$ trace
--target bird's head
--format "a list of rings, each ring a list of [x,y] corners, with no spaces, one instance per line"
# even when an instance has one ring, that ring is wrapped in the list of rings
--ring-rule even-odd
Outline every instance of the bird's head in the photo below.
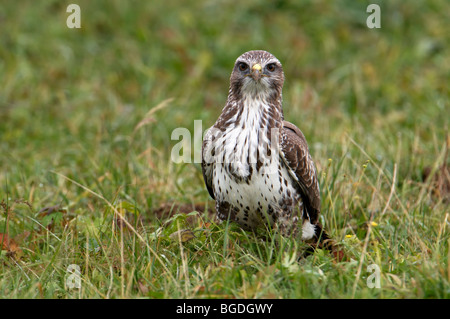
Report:
[[[258,50],[256,51],[248,51],[237,58],[230,80],[230,88],[233,94],[244,98],[248,96],[253,98],[257,97],[266,98],[280,98],[284,80],[284,75],[281,63],[277,58],[270,53],[262,50]]]

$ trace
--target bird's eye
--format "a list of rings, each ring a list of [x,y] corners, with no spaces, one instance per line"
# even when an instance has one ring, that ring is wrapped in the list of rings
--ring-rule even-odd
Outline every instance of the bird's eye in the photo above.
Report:
[[[244,71],[248,69],[249,65],[248,67],[248,64],[241,62],[239,65],[239,69],[240,71]]]
[[[267,70],[271,72],[275,71],[275,67],[276,68],[274,63],[271,63],[266,66]]]

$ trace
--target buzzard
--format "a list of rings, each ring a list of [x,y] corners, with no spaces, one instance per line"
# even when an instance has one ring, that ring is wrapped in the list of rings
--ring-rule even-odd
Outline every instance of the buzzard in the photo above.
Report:
[[[282,89],[284,81],[284,74],[280,61],[269,52],[259,50],[246,52],[237,58],[231,75],[229,92],[227,102],[215,124],[206,131],[202,146],[202,170],[205,183],[210,196],[215,199],[217,216],[221,220],[231,219],[246,229],[254,229],[267,224],[280,230],[283,235],[297,234],[300,228],[302,240],[317,243],[329,239],[318,220],[321,202],[316,169],[303,134],[295,125],[284,120],[282,105]],[[303,220],[299,228],[299,218]]]

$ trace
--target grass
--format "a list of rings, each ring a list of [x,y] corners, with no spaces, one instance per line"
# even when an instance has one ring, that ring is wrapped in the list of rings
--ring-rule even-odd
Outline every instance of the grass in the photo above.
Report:
[[[58,1],[23,1],[19,7],[12,2],[1,3],[0,20],[4,31],[0,36],[0,242],[0,295],[7,298],[450,298],[450,271],[449,196],[442,184],[448,160],[449,66],[448,1],[376,1],[381,7],[382,29],[369,29],[365,26],[367,1],[280,1],[269,4],[254,0],[239,3],[200,1],[188,4],[170,0],[162,2],[78,1],[82,11],[82,29],[67,29],[66,3]],[[265,241],[230,224],[216,225],[209,212],[214,206],[204,185],[198,163],[175,163],[169,159],[175,143],[170,136],[175,128],[184,127],[193,133],[195,120],[202,120],[203,130],[213,124],[225,103],[230,72],[237,56],[250,49],[267,49],[283,62],[286,78],[283,96],[286,119],[298,125],[307,138],[319,171],[323,212],[321,222],[344,249],[347,258],[337,262],[330,253],[320,250],[297,263],[296,258],[305,248],[304,243],[269,232]],[[368,288],[373,263],[380,267],[380,288]],[[81,289],[71,288],[70,264],[80,269]],[[162,214],[161,206],[171,208],[171,214]],[[429,179],[422,179],[428,169]]]

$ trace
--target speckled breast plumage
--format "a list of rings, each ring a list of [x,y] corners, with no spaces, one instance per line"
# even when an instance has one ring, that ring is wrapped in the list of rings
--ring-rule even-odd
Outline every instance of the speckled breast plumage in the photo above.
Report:
[[[216,200],[217,217],[222,220],[229,219],[238,223],[246,229],[253,229],[266,223],[282,228],[284,232],[291,233],[297,224],[298,216],[301,216],[302,208],[301,196],[295,187],[287,167],[281,159],[278,150],[279,136],[271,133],[265,123],[265,108],[260,105],[256,106],[254,101],[245,106],[239,118],[229,120],[231,124],[216,138],[215,143],[223,153],[215,159],[212,180],[212,185]]]
[[[213,183],[214,191],[217,196],[216,203],[216,209],[218,218],[222,220],[229,219],[238,223],[243,227],[247,229],[253,229],[262,225],[266,222],[272,225],[276,224],[287,232],[293,232],[292,227],[296,225],[302,209],[302,204],[301,197],[293,187],[289,179],[289,172],[278,159],[277,163],[267,163],[278,166],[276,172],[264,172],[264,166],[257,170],[256,165],[252,165],[249,170],[253,172],[244,178],[240,178],[230,172],[227,164],[220,163],[216,165],[213,178]]]

